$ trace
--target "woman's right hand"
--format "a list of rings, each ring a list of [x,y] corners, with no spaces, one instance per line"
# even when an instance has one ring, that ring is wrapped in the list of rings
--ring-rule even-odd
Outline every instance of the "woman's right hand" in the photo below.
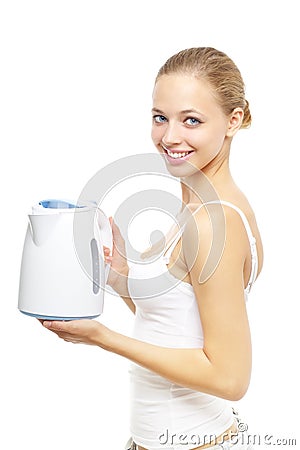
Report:
[[[105,263],[110,264],[110,269],[108,277],[107,284],[113,288],[118,294],[126,296],[128,292],[127,289],[127,284],[128,268],[126,252],[125,241],[121,234],[119,227],[117,226],[112,217],[109,218],[109,219],[112,230],[113,240],[113,248],[111,249],[103,245],[104,257]]]

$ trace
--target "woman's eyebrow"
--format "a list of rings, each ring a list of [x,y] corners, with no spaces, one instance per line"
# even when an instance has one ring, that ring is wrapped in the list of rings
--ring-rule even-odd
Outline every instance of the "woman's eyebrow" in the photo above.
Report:
[[[157,113],[162,114],[164,113],[160,110],[156,108],[152,108],[152,112],[156,112]]]
[[[192,108],[190,109],[188,109],[181,111],[181,114],[188,114],[195,113],[199,115],[205,119],[206,119],[206,116],[202,113],[196,109]]]

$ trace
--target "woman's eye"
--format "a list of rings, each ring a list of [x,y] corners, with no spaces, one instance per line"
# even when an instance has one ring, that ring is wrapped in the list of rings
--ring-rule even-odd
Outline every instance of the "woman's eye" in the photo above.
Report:
[[[159,123],[165,123],[167,120],[164,116],[160,115],[157,115],[153,116],[153,118],[154,122]]]
[[[185,121],[186,124],[192,126],[199,125],[201,123],[200,120],[193,117],[189,117],[191,118],[187,118]]]

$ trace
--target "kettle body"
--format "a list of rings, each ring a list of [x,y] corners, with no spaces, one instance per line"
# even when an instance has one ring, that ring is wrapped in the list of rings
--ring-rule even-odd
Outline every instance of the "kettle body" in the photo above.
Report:
[[[103,212],[93,203],[82,205],[78,205],[62,200],[43,200],[33,207],[29,219],[23,250],[20,274],[18,308],[22,313],[38,318],[56,320],[71,320],[83,318],[94,318],[102,314],[103,310],[105,286],[110,266],[104,262],[103,245],[112,248],[112,234],[109,221]],[[79,245],[74,239],[74,232],[76,223],[84,224],[80,228]]]

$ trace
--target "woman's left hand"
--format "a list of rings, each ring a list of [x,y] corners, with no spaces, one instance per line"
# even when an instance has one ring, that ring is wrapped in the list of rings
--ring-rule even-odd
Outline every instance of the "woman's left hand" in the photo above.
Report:
[[[64,340],[68,342],[99,346],[105,349],[108,345],[110,335],[112,331],[99,322],[91,319],[79,319],[81,320],[63,321],[52,321],[40,320],[43,326],[53,332],[59,337]]]

